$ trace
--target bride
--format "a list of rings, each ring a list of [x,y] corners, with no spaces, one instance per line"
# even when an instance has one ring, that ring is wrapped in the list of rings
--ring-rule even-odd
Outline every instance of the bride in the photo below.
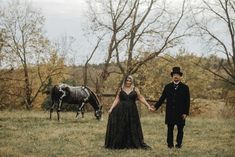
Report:
[[[137,148],[148,149],[150,148],[144,141],[141,125],[139,116],[136,104],[137,99],[141,102],[147,106],[148,110],[152,111],[156,110],[149,105],[149,104],[141,94],[138,88],[134,86],[134,81],[133,77],[130,75],[124,78],[122,86],[118,91],[116,97],[111,107],[108,112],[109,114],[105,140],[105,148],[114,149]]]

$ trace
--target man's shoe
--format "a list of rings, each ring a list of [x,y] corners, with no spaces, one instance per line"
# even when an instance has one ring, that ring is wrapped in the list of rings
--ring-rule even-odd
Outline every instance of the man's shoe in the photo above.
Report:
[[[175,144],[177,145],[174,146],[178,149],[179,149],[183,146],[181,145]]]
[[[172,145],[168,145],[168,148],[171,149],[175,146]]]

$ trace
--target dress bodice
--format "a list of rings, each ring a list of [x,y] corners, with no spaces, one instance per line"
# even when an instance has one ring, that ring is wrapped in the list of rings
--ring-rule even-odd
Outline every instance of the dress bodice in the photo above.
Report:
[[[137,98],[137,94],[134,88],[129,94],[127,93],[122,89],[121,90],[119,94],[119,97],[121,101],[131,101],[135,102]]]

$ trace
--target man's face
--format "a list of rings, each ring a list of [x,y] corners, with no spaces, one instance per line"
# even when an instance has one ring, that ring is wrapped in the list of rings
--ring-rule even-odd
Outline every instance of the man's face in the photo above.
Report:
[[[181,76],[178,74],[173,74],[173,76],[172,77],[174,82],[179,82],[181,80]]]

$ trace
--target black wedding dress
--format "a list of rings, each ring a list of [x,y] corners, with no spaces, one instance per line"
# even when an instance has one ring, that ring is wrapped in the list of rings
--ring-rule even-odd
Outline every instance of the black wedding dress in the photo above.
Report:
[[[120,101],[109,116],[105,140],[105,148],[114,149],[137,148],[148,149],[150,148],[146,143],[145,145],[144,140],[138,112],[136,104],[137,94],[135,90],[134,90],[128,94],[124,91],[123,92],[122,88],[119,94]]]

